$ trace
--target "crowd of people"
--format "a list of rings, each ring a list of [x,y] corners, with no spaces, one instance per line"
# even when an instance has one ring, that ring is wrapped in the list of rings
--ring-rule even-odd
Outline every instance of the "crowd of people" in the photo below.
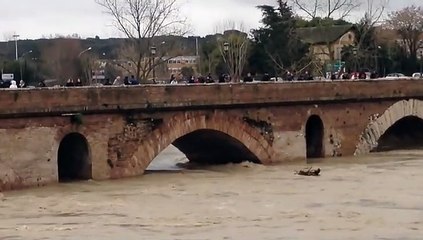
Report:
[[[82,87],[83,85],[82,80],[78,78],[75,82],[71,77],[70,79],[68,79],[65,85],[67,87]]]
[[[104,84],[105,85],[139,85],[140,83],[140,81],[133,75],[131,75],[131,77],[126,76],[122,79],[120,76],[116,77],[112,84],[107,78]]]
[[[222,83],[229,83],[233,80],[229,74],[221,74],[215,79],[211,73],[204,76],[203,75],[195,76],[184,76],[180,74],[176,75],[172,74],[169,80],[165,81],[161,81],[158,83],[167,84],[199,84]],[[260,76],[253,76],[250,72],[240,79],[240,81],[245,83],[254,82],[287,81],[307,81],[314,80],[313,75],[306,71],[302,73],[298,73],[288,71],[280,77],[271,76],[270,74],[266,73]],[[328,73],[325,79],[338,80],[371,79],[379,78],[378,73],[361,71],[359,72],[348,72]],[[119,76],[114,79],[114,81],[110,81],[110,79],[106,79],[99,85],[112,85],[116,86],[123,85],[140,85],[140,81],[133,75],[122,78]],[[27,84],[21,79],[18,84],[15,80],[7,81],[0,81],[0,88],[9,88],[13,89],[26,88]],[[79,78],[76,80],[69,78],[63,86],[68,87],[80,87],[84,86],[83,81]],[[37,85],[37,87],[46,87],[45,81],[40,81]]]
[[[6,88],[15,89],[22,88],[26,88],[27,86],[25,82],[26,81],[20,80],[18,85],[15,80],[11,80],[9,81],[0,81],[0,88]]]

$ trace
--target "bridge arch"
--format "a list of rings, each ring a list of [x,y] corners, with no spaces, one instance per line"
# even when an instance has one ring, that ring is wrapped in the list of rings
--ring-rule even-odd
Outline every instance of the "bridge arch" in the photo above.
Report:
[[[261,135],[259,130],[249,125],[240,118],[216,113],[212,115],[201,115],[191,116],[183,114],[179,114],[175,116],[161,126],[143,140],[134,156],[136,162],[137,162],[142,173],[154,159],[157,156],[166,148],[172,144],[187,155],[188,159],[195,161],[197,160],[208,163],[212,162],[214,163],[237,162],[237,160],[246,160],[258,163],[270,164],[273,154],[272,144]],[[207,155],[197,156],[200,152],[207,153]],[[222,156],[227,157],[222,161],[218,161]]]
[[[61,140],[58,151],[58,156],[57,160],[58,168],[58,174],[59,182],[63,182],[83,180],[87,180],[92,178],[92,174],[90,154],[89,145],[87,139],[81,133],[73,132],[68,134]]]
[[[324,148],[323,144],[324,134],[324,125],[322,119],[317,115],[313,115],[308,118],[305,131],[306,145],[307,159],[314,158],[320,158],[324,157]]]
[[[373,151],[381,151],[399,149],[403,148],[410,144],[413,144],[423,146],[422,140],[418,141],[423,135],[423,101],[412,99],[397,102],[391,106],[381,115],[376,114],[370,117],[370,122],[362,133],[356,147],[355,155],[360,155],[369,153]],[[394,142],[396,142],[396,146],[392,146]]]

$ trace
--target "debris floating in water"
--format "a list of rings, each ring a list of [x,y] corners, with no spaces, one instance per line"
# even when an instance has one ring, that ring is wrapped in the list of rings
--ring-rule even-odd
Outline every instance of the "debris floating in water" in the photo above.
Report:
[[[309,176],[320,176],[321,170],[320,168],[316,169],[313,169],[311,166],[311,168],[298,171],[295,172],[296,175]]]

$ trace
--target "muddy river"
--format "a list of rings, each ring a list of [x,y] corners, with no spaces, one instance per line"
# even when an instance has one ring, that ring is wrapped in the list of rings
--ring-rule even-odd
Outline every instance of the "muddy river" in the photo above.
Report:
[[[245,240],[290,239],[423,239],[423,151],[399,151],[373,155],[363,158],[349,158],[329,159],[311,166],[322,168],[322,175],[318,177],[297,176],[293,172],[308,166],[298,163],[269,167],[250,164],[215,166],[198,169],[180,169],[174,162],[185,160],[171,149],[154,162],[147,174],[138,178],[100,182],[93,181],[65,184],[36,189],[4,193],[0,198],[0,239],[123,239],[196,239],[241,239]]]

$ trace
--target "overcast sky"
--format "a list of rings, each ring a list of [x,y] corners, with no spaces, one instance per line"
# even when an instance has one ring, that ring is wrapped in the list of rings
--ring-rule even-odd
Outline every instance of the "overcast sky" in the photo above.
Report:
[[[111,19],[104,13],[102,8],[97,5],[94,0],[0,0],[0,5],[2,9],[0,16],[0,40],[5,40],[15,33],[19,34],[21,39],[33,39],[56,34],[67,35],[77,33],[83,37],[92,37],[97,35],[103,38],[123,36],[111,25]],[[260,25],[261,14],[255,6],[265,4],[273,4],[277,0],[179,0],[182,5],[182,13],[188,17],[192,30],[191,35],[205,35],[210,33],[214,33],[216,25],[229,20],[238,21],[242,21],[247,28],[254,28]],[[390,0],[389,11],[395,10],[411,4],[419,5],[423,5],[423,0]]]

